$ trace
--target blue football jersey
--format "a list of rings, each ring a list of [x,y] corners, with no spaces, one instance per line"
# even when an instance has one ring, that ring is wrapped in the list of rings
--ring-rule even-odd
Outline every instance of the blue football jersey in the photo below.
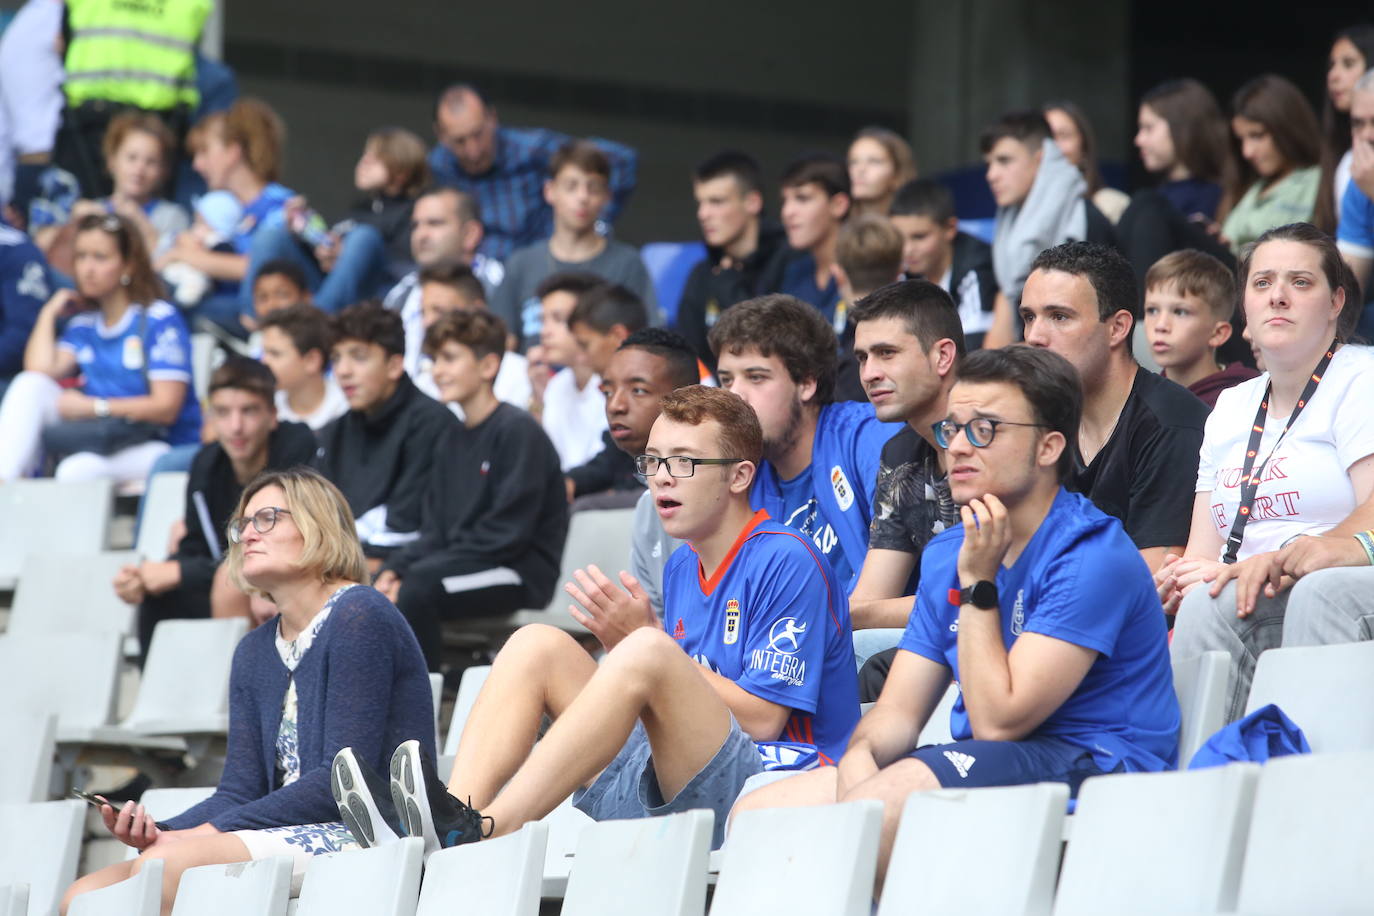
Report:
[[[767,511],[758,510],[710,580],[705,579],[698,556],[689,544],[675,551],[664,572],[665,628],[696,661],[738,684],[749,693],[793,710],[779,739],[786,742],[815,745],[826,759],[838,760],[859,717],[858,688],[847,599],[827,564],[805,537],[769,519]],[[777,756],[765,750],[765,760]]]

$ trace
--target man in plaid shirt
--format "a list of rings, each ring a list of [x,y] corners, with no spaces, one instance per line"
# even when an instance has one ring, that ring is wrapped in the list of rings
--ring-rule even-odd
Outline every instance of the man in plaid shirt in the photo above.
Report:
[[[548,238],[552,233],[552,213],[542,194],[550,157],[570,139],[567,135],[541,128],[514,128],[501,126],[496,111],[475,86],[460,84],[448,88],[439,96],[435,118],[436,145],[427,158],[437,184],[454,186],[476,196],[486,231],[480,250],[485,256],[504,261],[513,251]],[[602,218],[609,224],[625,206],[636,185],[637,151],[627,146],[598,138],[593,140],[611,160],[611,201]]]

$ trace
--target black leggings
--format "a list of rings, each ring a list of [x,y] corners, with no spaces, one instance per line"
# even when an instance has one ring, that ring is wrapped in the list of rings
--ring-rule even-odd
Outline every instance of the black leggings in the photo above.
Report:
[[[441,671],[443,643],[441,624],[446,620],[505,615],[527,607],[543,607],[548,601],[537,601],[518,574],[507,568],[493,569],[489,563],[441,557],[415,563],[402,579],[397,605],[415,632],[430,672]]]

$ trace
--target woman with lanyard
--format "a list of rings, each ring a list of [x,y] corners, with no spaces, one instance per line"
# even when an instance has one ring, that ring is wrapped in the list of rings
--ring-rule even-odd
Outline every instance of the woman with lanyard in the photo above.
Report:
[[[344,747],[383,773],[393,747],[414,738],[431,760],[434,752],[434,717],[429,678],[417,640],[397,608],[366,583],[369,578],[350,509],[336,487],[310,468],[263,471],[246,486],[226,532],[229,578],[249,593],[270,598],[278,613],[239,642],[230,672],[228,741],[222,777],[214,795],[164,823],[154,822],[140,803],[99,806],[106,829],[141,855],[87,874],[66,891],[62,911],[80,894],[125,880],[152,860],[163,860],[162,913],[172,908],[180,877],[187,868],[289,856],[297,888],[312,857],[359,846],[339,817],[330,784],[333,758]]]
[[[1342,529],[1348,517],[1374,490],[1374,351],[1343,343],[1354,322],[1343,319],[1345,268],[1331,239],[1309,224],[1295,223],[1266,231],[1239,263],[1242,302],[1249,335],[1268,372],[1222,393],[1207,423],[1199,463],[1197,490],[1188,545],[1182,558],[1170,556],[1156,577],[1166,612],[1178,611],[1171,653],[1181,660],[1215,648],[1227,651],[1234,659],[1228,683],[1228,722],[1243,713],[1258,654],[1282,644],[1288,581],[1278,588],[1267,582],[1275,553],[1300,535],[1355,535]]]

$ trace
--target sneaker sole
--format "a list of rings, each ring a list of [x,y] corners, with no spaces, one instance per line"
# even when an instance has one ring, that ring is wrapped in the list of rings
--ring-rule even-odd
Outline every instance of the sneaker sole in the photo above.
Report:
[[[387,824],[367,792],[361,773],[354,770],[352,755],[340,752],[331,768],[331,791],[345,825],[362,848],[370,848],[399,839]]]
[[[418,745],[407,742],[397,748],[392,757],[390,769],[390,781],[393,804],[409,837],[422,837],[426,856],[438,850],[440,845],[433,821],[421,771],[415,755],[418,751]]]

